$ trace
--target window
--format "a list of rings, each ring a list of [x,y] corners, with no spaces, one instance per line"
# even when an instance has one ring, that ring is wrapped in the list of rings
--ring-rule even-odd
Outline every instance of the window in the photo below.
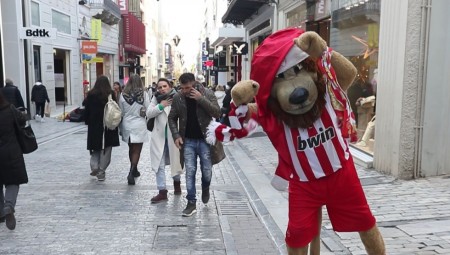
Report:
[[[40,15],[39,4],[35,2],[31,1],[31,21],[32,25],[36,26],[40,26]]]
[[[52,27],[57,29],[58,32],[66,33],[67,34],[71,34],[71,27],[70,16],[54,10],[52,10]]]

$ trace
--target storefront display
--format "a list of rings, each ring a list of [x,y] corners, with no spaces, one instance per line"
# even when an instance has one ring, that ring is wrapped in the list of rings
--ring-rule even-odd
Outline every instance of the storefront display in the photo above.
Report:
[[[341,53],[351,61],[357,69],[358,73],[353,86],[347,91],[351,106],[356,118],[359,141],[354,146],[368,153],[373,154],[375,138],[373,137],[375,125],[375,115],[378,57],[380,9],[380,0],[337,0],[339,1],[332,1],[331,11],[332,10],[330,37],[330,44],[332,48]]]

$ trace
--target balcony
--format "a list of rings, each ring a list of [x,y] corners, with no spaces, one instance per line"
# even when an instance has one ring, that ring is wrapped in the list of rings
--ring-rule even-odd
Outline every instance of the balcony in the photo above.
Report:
[[[253,15],[264,5],[268,5],[274,1],[272,0],[229,0],[228,7],[227,11],[222,18],[222,23],[230,23],[235,25],[242,24]]]
[[[91,13],[95,13],[91,16],[94,18],[99,19],[104,23],[110,25],[114,25],[118,24],[121,18],[121,15],[119,7],[114,1],[110,0],[89,0],[89,5],[91,9]]]

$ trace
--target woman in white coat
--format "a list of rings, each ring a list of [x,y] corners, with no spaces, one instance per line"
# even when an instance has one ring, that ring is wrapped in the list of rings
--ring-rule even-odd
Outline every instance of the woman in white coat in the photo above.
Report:
[[[153,97],[146,113],[148,118],[155,118],[153,130],[151,134],[151,142],[150,146],[151,160],[151,164],[152,170],[156,172],[156,180],[159,193],[151,199],[151,203],[157,203],[168,199],[166,185],[166,180],[165,167],[170,161],[172,179],[174,184],[174,195],[181,195],[180,176],[182,172],[182,167],[180,161],[180,152],[174,143],[171,132],[167,124],[173,96],[176,92],[167,79],[159,78],[157,85],[157,91]]]
[[[148,141],[148,132],[146,126],[146,117],[145,119],[146,110],[150,103],[148,95],[141,81],[140,77],[136,74],[132,74],[127,83],[120,97],[119,104],[122,111],[122,119],[121,126],[122,140],[128,143],[129,147],[129,159],[131,164],[129,173],[127,179],[129,185],[135,185],[135,179],[133,178],[140,176],[137,166],[139,161],[143,143]]]

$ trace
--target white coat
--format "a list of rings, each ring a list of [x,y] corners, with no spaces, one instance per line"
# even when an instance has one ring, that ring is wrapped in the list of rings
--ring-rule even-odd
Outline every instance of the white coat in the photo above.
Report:
[[[148,109],[150,102],[148,95],[145,91],[144,94],[144,104],[142,105],[135,102],[131,105],[126,102],[122,93],[119,101],[119,106],[122,111],[122,121],[120,125],[121,134],[123,142],[138,143],[148,142],[148,134],[146,118],[140,116],[140,111],[143,106],[146,109]]]
[[[151,118],[155,117],[155,121],[153,130],[151,133],[150,155],[151,157],[151,167],[153,171],[157,172],[162,158],[164,148],[166,127],[167,127],[167,134],[168,150],[170,158],[171,173],[172,177],[181,174],[183,170],[180,161],[180,153],[179,149],[175,146],[170,129],[167,125],[168,120],[168,116],[171,110],[171,106],[167,106],[162,110],[159,109],[156,97],[153,97],[149,106],[146,113],[147,118]]]

